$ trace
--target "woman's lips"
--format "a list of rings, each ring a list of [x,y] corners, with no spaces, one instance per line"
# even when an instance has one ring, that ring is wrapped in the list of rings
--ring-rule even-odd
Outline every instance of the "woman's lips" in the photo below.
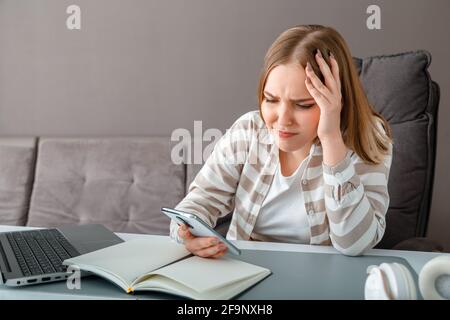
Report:
[[[289,138],[293,136],[299,134],[297,133],[293,133],[281,131],[278,131],[278,134],[280,138]]]

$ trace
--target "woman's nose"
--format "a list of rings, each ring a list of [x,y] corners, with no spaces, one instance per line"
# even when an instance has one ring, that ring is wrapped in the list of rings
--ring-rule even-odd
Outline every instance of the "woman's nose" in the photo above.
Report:
[[[287,104],[283,103],[282,103],[279,108],[278,117],[278,121],[279,125],[283,126],[287,126],[285,127],[292,125],[293,121],[293,114],[291,108]]]

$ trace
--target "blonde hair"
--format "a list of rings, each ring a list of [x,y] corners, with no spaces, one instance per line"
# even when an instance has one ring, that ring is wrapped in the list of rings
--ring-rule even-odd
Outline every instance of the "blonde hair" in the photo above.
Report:
[[[264,61],[264,65],[260,77],[258,91],[259,110],[262,118],[261,105],[264,99],[263,93],[267,78],[270,72],[274,67],[294,62],[299,64],[305,68],[307,61],[324,84],[324,78],[316,61],[315,55],[317,48],[321,51],[326,62],[330,65],[329,53],[333,54],[338,64],[343,105],[341,113],[341,130],[345,144],[367,163],[374,164],[380,163],[389,151],[389,146],[392,142],[392,134],[388,123],[380,114],[376,112],[370,104],[363,88],[347,44],[340,34],[334,28],[318,25],[300,25],[286,30],[276,39],[267,52]]]

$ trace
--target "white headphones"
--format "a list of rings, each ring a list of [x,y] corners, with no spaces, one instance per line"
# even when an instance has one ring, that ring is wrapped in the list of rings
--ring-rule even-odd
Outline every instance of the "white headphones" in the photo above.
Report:
[[[383,263],[378,266],[372,265],[367,268],[368,275],[365,285],[365,300],[417,300],[418,296],[417,291],[412,274],[404,265],[397,263]],[[439,256],[426,263],[420,272],[419,277],[419,287],[421,295],[425,299],[450,299],[450,256]]]

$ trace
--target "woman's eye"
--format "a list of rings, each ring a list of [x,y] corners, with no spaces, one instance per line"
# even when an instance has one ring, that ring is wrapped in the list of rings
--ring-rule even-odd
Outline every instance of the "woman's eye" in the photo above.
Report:
[[[300,104],[296,104],[296,106],[303,109],[307,109],[312,107],[313,105],[314,104],[304,105]]]
[[[271,100],[267,98],[265,98],[266,102],[271,103],[275,103],[276,101],[275,100]]]

